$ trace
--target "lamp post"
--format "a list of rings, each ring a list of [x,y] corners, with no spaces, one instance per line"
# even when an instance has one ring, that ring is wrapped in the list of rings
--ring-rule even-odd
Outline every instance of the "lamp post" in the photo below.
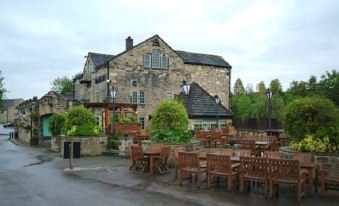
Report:
[[[182,82],[181,88],[182,86],[183,93],[186,95],[188,95],[190,90],[190,86],[184,79]]]
[[[110,92],[112,99],[112,136],[114,140],[115,135],[114,124],[114,120],[115,104],[115,100],[117,93],[117,88],[113,86],[112,87],[110,91]]]
[[[215,102],[217,105],[216,116],[217,124],[217,128],[219,128],[219,118],[218,113],[219,107],[220,99],[218,95],[216,95],[214,96]]]
[[[272,91],[268,88],[266,91],[266,96],[269,101],[268,104],[268,129],[271,129],[271,125],[272,113]]]

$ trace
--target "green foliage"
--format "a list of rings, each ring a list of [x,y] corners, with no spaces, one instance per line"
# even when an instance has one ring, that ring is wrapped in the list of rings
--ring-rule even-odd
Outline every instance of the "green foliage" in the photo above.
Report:
[[[251,106],[254,102],[253,97],[253,95],[245,94],[240,94],[238,95],[234,95],[231,100],[232,102],[232,111],[235,117],[242,119],[245,119],[250,117],[251,115]]]
[[[270,88],[272,92],[272,94],[281,94],[282,92],[282,86],[279,79],[276,79],[272,80],[270,84]]]
[[[174,143],[187,142],[191,140],[191,134],[188,128],[188,116],[185,107],[180,103],[175,100],[166,100],[161,102],[157,108],[153,113],[151,123],[152,123],[151,132],[152,140],[156,142],[165,142]]]
[[[284,125],[285,130],[290,136],[293,141],[298,142],[302,141],[306,135],[313,135],[318,139],[322,140],[323,138],[328,137],[331,143],[339,143],[339,111],[331,101],[325,98],[314,96],[312,97],[308,97],[297,99],[288,104],[286,108],[285,114]]]
[[[257,88],[256,89],[258,93],[258,95],[262,96],[265,95],[266,90],[266,86],[264,82],[265,81],[261,81],[257,84]]]
[[[2,76],[2,72],[0,69],[0,110],[2,111],[4,108],[4,103],[3,99],[6,97],[6,93],[7,91],[4,86],[4,77]]]
[[[331,153],[339,152],[339,148],[338,145],[334,145],[334,144],[330,142],[330,140],[327,136],[322,139],[315,138],[313,135],[306,135],[304,139],[300,141],[292,141],[290,145],[293,149],[303,152],[333,152]]]
[[[333,101],[336,105],[338,108],[339,106],[339,72],[333,69],[331,72],[327,71],[326,73],[321,76],[321,79],[318,84],[318,88],[317,89],[319,94],[324,96],[324,97],[328,98]]]
[[[72,93],[73,91],[73,83],[71,79],[66,76],[62,76],[64,77],[59,77],[57,78],[51,83],[52,87],[51,89],[54,91],[56,91],[62,94]]]
[[[88,136],[99,135],[101,130],[99,129],[101,128],[96,128],[96,123],[95,118],[92,113],[88,110],[81,106],[76,106],[78,107],[72,107],[66,114],[66,127],[67,135],[76,136]]]
[[[58,114],[54,114],[48,119],[49,128],[53,136],[57,136],[63,134],[65,129],[65,124],[66,120],[64,115]]]

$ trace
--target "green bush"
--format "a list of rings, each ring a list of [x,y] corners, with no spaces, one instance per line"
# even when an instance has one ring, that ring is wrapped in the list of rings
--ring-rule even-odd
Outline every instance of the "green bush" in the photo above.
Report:
[[[311,135],[306,135],[304,139],[299,142],[292,142],[290,145],[292,148],[302,152],[337,152],[339,151],[338,146],[331,144],[329,139],[328,137],[324,137],[322,140],[318,139]]]
[[[285,111],[284,124],[285,131],[287,132],[290,137],[291,141],[295,144],[304,141],[302,145],[306,144],[304,138],[311,139],[306,135],[311,135],[315,141],[320,141],[324,142],[325,138],[328,138],[330,144],[334,145],[338,145],[339,141],[339,112],[334,103],[327,99],[319,97],[314,96],[312,97],[308,97],[297,99],[288,104]]]
[[[63,134],[64,132],[65,126],[65,122],[66,120],[64,115],[58,114],[54,114],[48,119],[49,128],[53,136],[57,136]]]
[[[151,136],[153,141],[158,142],[176,143],[189,142],[191,139],[191,134],[188,128],[188,122],[189,122],[187,113],[185,108],[182,104],[175,100],[166,100],[161,103],[153,113],[151,122],[152,126],[151,129]]]
[[[88,110],[81,106],[76,106],[78,107],[72,107],[66,114],[66,127],[67,135],[74,136],[92,136],[101,134],[97,131],[101,131],[100,129],[96,128],[96,121],[94,115]]]

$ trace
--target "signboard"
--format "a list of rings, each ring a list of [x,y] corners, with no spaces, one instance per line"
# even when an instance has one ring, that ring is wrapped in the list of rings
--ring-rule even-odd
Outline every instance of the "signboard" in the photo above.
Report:
[[[80,142],[73,142],[73,158],[80,158]],[[64,159],[69,159],[70,157],[69,144],[70,146],[71,142],[64,142]]]

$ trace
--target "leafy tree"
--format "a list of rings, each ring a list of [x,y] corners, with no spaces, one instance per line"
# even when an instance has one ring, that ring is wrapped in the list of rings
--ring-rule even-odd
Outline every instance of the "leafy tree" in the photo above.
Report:
[[[327,71],[326,73],[322,75],[318,85],[319,86],[318,91],[320,94],[328,98],[333,101],[336,105],[338,108],[339,106],[339,72],[333,69],[331,72]]]
[[[191,134],[188,128],[189,119],[188,121],[188,115],[185,108],[182,104],[175,100],[166,100],[161,102],[154,112],[153,111],[151,123],[152,124],[151,131],[152,140],[156,142],[163,142],[174,143],[187,142],[191,140]]]
[[[249,95],[250,94],[254,92],[253,87],[254,86],[250,83],[248,83],[246,87],[246,91]]]
[[[81,106],[77,106],[70,109],[69,109],[65,116],[66,118],[66,130],[68,135],[75,136],[90,136],[99,135],[100,133],[100,128],[96,128],[96,121],[94,116],[90,111],[85,108]]]
[[[73,91],[73,83],[71,79],[66,76],[62,76],[64,77],[59,77],[57,78],[51,83],[52,87],[51,89],[54,91],[56,91],[64,95],[68,93],[72,93]]]
[[[240,78],[239,78],[235,81],[234,90],[234,95],[243,94],[245,93],[245,89],[243,84]]]
[[[64,115],[58,114],[54,114],[48,119],[49,127],[53,136],[57,136],[63,133],[64,133],[65,125],[66,120]]]
[[[233,96],[231,100],[232,102],[232,111],[235,117],[239,118],[243,120],[250,117],[251,115],[251,106],[254,102],[253,97],[253,95],[243,94],[239,95],[237,95]]]
[[[280,79],[276,79],[272,80],[270,84],[270,88],[274,96],[275,93],[276,94],[281,94],[282,92],[282,86],[279,80]]]
[[[316,76],[312,75],[311,75],[308,81],[307,85],[307,89],[309,94],[315,94],[317,89],[317,81]]]
[[[4,103],[3,100],[6,96],[6,93],[7,91],[4,86],[4,77],[2,77],[2,72],[0,69],[0,110],[3,110]]]
[[[262,95],[258,95],[260,96],[255,97],[253,104],[251,105],[249,111],[251,119],[252,118],[259,119],[257,120],[262,120],[266,118],[267,116],[267,100],[266,96]]]
[[[288,90],[286,91],[296,96],[305,97],[308,95],[307,83],[303,81],[292,81]]]
[[[287,105],[285,112],[284,121],[284,127],[286,131],[295,142],[299,142],[304,139],[306,135],[311,135],[321,140],[326,137],[334,144],[338,145],[339,141],[339,112],[333,102],[328,99],[320,97],[314,96],[296,99]]]
[[[260,81],[257,85],[256,89],[259,95],[265,95],[266,90],[266,86],[264,82],[265,81]]]

